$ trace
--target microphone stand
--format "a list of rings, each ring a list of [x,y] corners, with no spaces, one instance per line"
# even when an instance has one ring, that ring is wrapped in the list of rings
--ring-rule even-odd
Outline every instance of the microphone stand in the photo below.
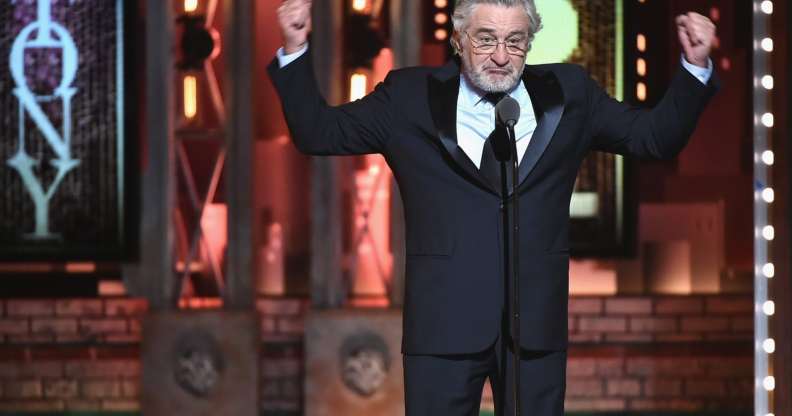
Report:
[[[512,297],[511,313],[512,343],[512,352],[513,362],[512,371],[514,415],[521,416],[520,383],[520,315],[519,272],[519,203],[517,188],[519,184],[519,161],[516,146],[516,138],[514,130],[514,121],[510,120],[504,125],[511,154],[511,158],[500,161],[501,181],[501,204],[504,228],[504,266],[505,288],[508,293],[509,279],[511,277]],[[511,162],[512,185],[512,189],[508,190],[507,173],[507,161]],[[511,235],[509,231],[509,214],[508,203],[510,199],[512,204]],[[509,244],[510,236],[512,245]],[[513,272],[509,275],[510,269]]]

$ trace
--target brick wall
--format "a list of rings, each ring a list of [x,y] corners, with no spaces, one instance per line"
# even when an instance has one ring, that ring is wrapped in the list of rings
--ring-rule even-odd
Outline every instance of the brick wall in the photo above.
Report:
[[[752,299],[748,296],[693,296],[689,297],[573,297],[569,306],[570,345],[567,381],[567,408],[571,411],[669,410],[674,411],[716,410],[750,410],[752,405]],[[1,302],[0,329],[0,411],[45,410],[138,410],[139,350],[141,317],[146,312],[146,302],[137,299],[108,298],[68,300],[6,300]],[[302,299],[258,299],[257,309],[261,315],[261,405],[265,414],[299,414],[302,404],[304,315],[309,305]]]

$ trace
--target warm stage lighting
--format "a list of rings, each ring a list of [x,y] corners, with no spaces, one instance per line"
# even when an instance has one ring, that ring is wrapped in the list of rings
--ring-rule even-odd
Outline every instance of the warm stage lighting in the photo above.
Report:
[[[447,0],[435,0],[434,3],[435,7],[439,8],[443,8],[447,7],[448,3]]]
[[[441,41],[447,39],[448,34],[446,30],[444,29],[437,29],[434,34],[434,35],[436,39]]]
[[[775,380],[773,376],[768,376],[764,378],[763,383],[763,387],[768,391],[773,391],[775,388]]]
[[[774,339],[770,338],[764,340],[762,346],[764,351],[769,354],[773,353],[775,350],[775,343]]]
[[[763,304],[762,309],[765,314],[765,315],[770,316],[774,315],[775,311],[775,305],[773,301],[767,301]]]
[[[769,279],[774,277],[775,275],[775,271],[774,264],[772,263],[766,263],[762,268],[762,273],[765,277]]]
[[[772,14],[773,12],[774,7],[773,2],[769,0],[766,0],[761,3],[760,7],[762,12],[766,14]]]
[[[638,58],[636,65],[637,74],[642,77],[646,76],[647,72],[647,65],[646,60],[642,58]]]
[[[646,101],[647,97],[647,87],[645,83],[641,82],[639,82],[636,87],[636,95],[639,101]]]
[[[761,40],[760,45],[763,50],[767,52],[772,52],[774,49],[774,43],[772,38],[767,37]]]
[[[352,3],[352,9],[357,12],[364,12],[366,9],[368,5],[368,1],[366,0],[353,0]]]
[[[642,52],[646,52],[647,48],[647,41],[646,36],[642,34],[638,34],[636,42],[638,51]]]
[[[775,198],[774,189],[769,187],[762,190],[761,195],[762,199],[767,203],[773,203]]]
[[[761,158],[764,164],[771,166],[774,164],[774,152],[770,150],[769,150],[762,152]]]
[[[367,75],[356,73],[351,76],[350,83],[350,101],[354,101],[361,98],[366,95],[367,81]]]
[[[773,114],[768,112],[762,115],[761,120],[762,124],[766,127],[770,128],[774,126],[774,116]]]
[[[435,16],[435,23],[436,23],[440,25],[446,24],[448,20],[448,16],[444,13],[437,13]]]
[[[188,13],[190,13],[196,11],[198,7],[198,0],[184,0],[184,11]]]
[[[774,87],[774,80],[773,76],[769,75],[766,75],[761,78],[761,83],[763,87],[767,90],[772,90]]]
[[[183,102],[184,110],[184,116],[189,119],[193,119],[197,113],[197,77],[190,75],[184,76],[183,84],[184,104]]]

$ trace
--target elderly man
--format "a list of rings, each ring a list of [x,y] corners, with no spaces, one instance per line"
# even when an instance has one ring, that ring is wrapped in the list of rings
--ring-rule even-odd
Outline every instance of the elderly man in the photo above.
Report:
[[[646,158],[672,158],[684,147],[715,88],[709,55],[716,28],[706,17],[694,13],[678,16],[676,23],[684,54],[680,68],[661,102],[652,110],[636,109],[611,99],[579,66],[564,64],[525,66],[525,58],[542,23],[532,0],[457,0],[453,21],[455,30],[451,42],[460,57],[439,68],[420,67],[395,70],[371,94],[358,101],[336,107],[328,106],[317,89],[307,43],[310,26],[310,0],[286,0],[278,11],[284,45],[268,70],[282,100],[283,111],[297,148],[313,155],[383,154],[392,169],[403,196],[406,224],[406,281],[402,348],[405,374],[405,393],[407,415],[477,415],[484,381],[492,380],[497,414],[512,413],[510,334],[502,268],[502,240],[499,174],[488,137],[495,126],[494,104],[507,94],[519,102],[522,114],[515,128],[519,161],[520,269],[520,398],[525,414],[533,416],[563,415],[567,334],[569,204],[579,166],[589,151],[598,150]]]

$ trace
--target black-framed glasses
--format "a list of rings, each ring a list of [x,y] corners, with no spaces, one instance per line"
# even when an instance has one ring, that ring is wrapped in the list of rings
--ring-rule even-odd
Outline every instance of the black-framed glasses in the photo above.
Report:
[[[498,41],[498,39],[492,35],[487,33],[482,33],[473,38],[466,30],[465,33],[472,45],[474,53],[481,54],[491,54],[495,52],[500,44],[504,45],[506,52],[510,55],[518,56],[522,57],[526,55],[527,49],[527,38],[520,36],[512,36],[503,41]]]

